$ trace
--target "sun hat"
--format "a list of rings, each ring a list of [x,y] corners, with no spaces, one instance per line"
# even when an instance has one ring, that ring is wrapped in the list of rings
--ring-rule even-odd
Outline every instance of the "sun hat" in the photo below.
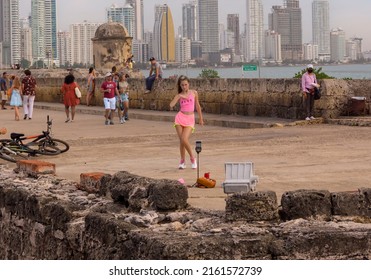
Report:
[[[312,64],[308,64],[307,67],[307,69],[314,69],[314,68]]]
[[[105,78],[112,76],[112,74],[113,73],[109,72],[105,74]]]

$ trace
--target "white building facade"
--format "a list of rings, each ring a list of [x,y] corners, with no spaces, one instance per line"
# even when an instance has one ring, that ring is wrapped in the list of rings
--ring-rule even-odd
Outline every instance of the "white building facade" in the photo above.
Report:
[[[312,22],[313,36],[312,40],[314,45],[318,45],[319,59],[321,61],[329,61],[331,57],[330,52],[330,15],[329,2],[326,0],[315,0],[312,4]]]
[[[246,34],[247,46],[247,50],[246,54],[247,54],[246,60],[249,61],[256,60],[260,60],[264,57],[263,40],[264,32],[263,9],[262,0],[247,0],[247,27]]]
[[[274,63],[278,63],[278,64],[282,63],[281,41],[281,35],[274,31],[268,30],[265,33],[265,55],[264,57],[267,62]]]
[[[191,59],[191,40],[187,38],[182,37],[178,37],[175,42],[176,44],[176,62],[181,64],[188,63]]]
[[[70,25],[71,43],[71,64],[82,64],[86,66],[89,66],[93,64],[93,45],[91,39],[95,37],[95,33],[97,29],[101,24],[99,23],[92,23],[84,22]]]

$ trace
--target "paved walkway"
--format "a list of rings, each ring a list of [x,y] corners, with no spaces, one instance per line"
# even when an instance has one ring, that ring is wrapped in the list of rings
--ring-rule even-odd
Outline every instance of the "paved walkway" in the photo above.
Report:
[[[202,140],[203,150],[200,156],[200,173],[211,172],[211,177],[217,180],[217,187],[213,189],[189,189],[189,203],[194,206],[209,209],[224,209],[226,196],[220,186],[224,179],[224,163],[229,161],[236,162],[253,161],[260,180],[256,190],[274,190],[279,198],[285,191],[305,188],[326,189],[333,191],[352,191],[362,187],[371,187],[371,159],[370,128],[319,124],[311,125],[293,126],[290,121],[274,119],[211,115],[205,114],[207,125],[203,127],[197,126],[191,141]],[[181,171],[177,169],[179,157],[177,136],[171,124],[176,112],[130,110],[130,121],[123,125],[104,126],[103,108],[79,106],[75,122],[65,123],[64,106],[59,104],[36,103],[36,110],[32,120],[14,121],[14,110],[0,110],[0,126],[6,126],[9,132],[20,132],[30,135],[37,134],[46,129],[46,116],[50,115],[53,120],[53,137],[65,140],[71,145],[70,151],[55,157],[41,157],[39,159],[56,163],[58,176],[78,181],[81,173],[99,171],[113,174],[118,171],[125,170],[138,175],[156,178],[178,179],[183,178],[187,184],[193,184],[197,177],[196,171],[188,169]],[[262,128],[248,129],[222,127],[227,124],[233,127],[233,121],[237,126],[251,127],[251,123]],[[273,127],[277,123],[282,124]]]

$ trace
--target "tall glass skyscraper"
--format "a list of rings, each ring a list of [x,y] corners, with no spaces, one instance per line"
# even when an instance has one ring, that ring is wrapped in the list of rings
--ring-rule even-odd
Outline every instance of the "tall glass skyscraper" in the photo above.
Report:
[[[33,56],[34,60],[42,60],[49,63],[49,62],[58,58],[57,41],[57,29],[56,6],[56,0],[31,0],[31,17],[32,39],[33,44],[32,46],[33,52]]]
[[[247,42],[247,58],[246,56],[247,61],[255,60],[259,60],[263,58],[264,51],[263,46],[264,31],[263,10],[262,0],[247,0],[247,28],[246,32],[247,32],[246,36]]]
[[[173,20],[171,11],[169,7],[165,4],[166,5],[155,5],[155,18],[153,44],[153,53],[157,60],[162,61],[171,62],[175,62],[175,33]]]
[[[0,0],[0,42],[2,46],[2,63],[7,67],[20,62],[20,32],[19,9],[19,0]]]
[[[144,37],[144,15],[143,0],[127,0],[127,4],[129,4],[133,7],[134,11],[134,32],[133,37],[134,41],[143,41]]]
[[[326,0],[315,0],[312,4],[312,14],[313,44],[318,45],[319,59],[323,61],[330,61],[330,23],[329,2]]]
[[[198,31],[198,17],[197,2],[195,1],[191,1],[191,2],[184,4],[183,3],[182,12],[182,36],[191,40],[192,41],[198,41],[199,37]]]
[[[239,55],[240,53],[240,30],[239,15],[237,14],[228,14],[227,17],[227,30],[233,32],[234,40],[234,44],[235,54]]]
[[[113,22],[117,22],[123,24],[132,38],[136,33],[135,32],[135,17],[134,8],[129,4],[124,5],[126,6],[120,7],[114,4],[109,8],[107,8],[107,20],[112,20]]]
[[[299,0],[284,0],[284,6],[272,6],[272,14],[269,15],[269,29],[276,32],[281,35],[281,43],[282,59],[288,61],[300,61],[302,58],[302,50],[303,46],[302,41],[302,18],[301,9],[299,5]]]
[[[218,0],[198,0],[198,9],[199,9],[198,13],[199,25],[199,38],[202,43],[202,54],[213,53],[219,53],[219,22],[218,17],[219,19],[218,8]]]

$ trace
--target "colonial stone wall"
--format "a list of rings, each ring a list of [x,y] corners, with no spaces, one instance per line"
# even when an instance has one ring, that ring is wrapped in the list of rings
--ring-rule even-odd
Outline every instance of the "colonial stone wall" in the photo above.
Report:
[[[120,172],[114,175],[99,176],[95,173],[91,176],[91,180],[96,180],[96,190],[89,188],[90,194],[82,190],[87,181],[78,183],[56,178],[49,175],[44,175],[17,173],[0,166],[0,259],[164,259],[371,259],[370,188],[353,193],[339,193],[333,194],[323,191],[301,191],[285,193],[282,198],[282,210],[278,208],[275,192],[261,192],[228,196],[226,211],[203,211],[187,207],[184,203],[187,196],[187,189],[176,182],[139,177],[125,172]]]
[[[302,94],[300,88],[300,80],[296,79],[191,79],[191,87],[199,92],[200,102],[204,112],[218,114],[251,116],[274,117],[291,119],[302,118],[303,114]],[[315,105],[315,115],[327,118],[333,118],[347,114],[347,104],[352,96],[362,96],[371,99],[371,80],[322,80],[321,84],[322,88],[322,98]],[[158,110],[165,111],[169,110],[169,104],[176,93],[176,79],[165,79],[155,84],[153,92],[149,94],[144,94],[145,84],[144,79],[129,79],[130,89],[130,104],[131,108],[151,110]],[[38,80],[39,88],[36,101],[55,102],[62,102],[60,90],[64,79],[47,78]],[[96,90],[95,104],[102,106],[102,94]],[[84,105],[86,91],[84,87],[86,80],[78,79],[79,86],[83,86],[83,95],[82,102]],[[103,79],[98,79],[97,88],[98,90]]]

